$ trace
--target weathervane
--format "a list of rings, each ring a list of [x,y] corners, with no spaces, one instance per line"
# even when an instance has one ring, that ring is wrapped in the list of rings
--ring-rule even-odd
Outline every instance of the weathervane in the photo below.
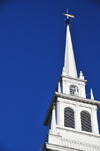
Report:
[[[69,9],[66,9],[67,14],[63,13],[63,15],[67,16],[66,24],[69,25],[69,17],[74,18],[74,16],[69,14],[68,13]]]

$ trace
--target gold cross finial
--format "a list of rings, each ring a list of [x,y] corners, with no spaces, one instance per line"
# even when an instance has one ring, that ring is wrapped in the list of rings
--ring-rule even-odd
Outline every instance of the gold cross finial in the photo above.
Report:
[[[62,13],[66,16],[67,16],[67,19],[69,19],[69,17],[74,18],[74,16],[69,14],[68,13],[69,9],[65,10],[67,11],[67,14]]]

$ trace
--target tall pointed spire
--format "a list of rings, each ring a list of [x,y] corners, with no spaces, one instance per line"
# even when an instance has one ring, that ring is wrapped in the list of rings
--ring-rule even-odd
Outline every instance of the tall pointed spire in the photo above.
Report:
[[[69,26],[69,18],[67,17],[73,17],[74,19],[74,16],[68,14],[68,10],[67,9],[67,14],[63,14],[67,16],[66,24],[67,23],[66,38],[65,50],[64,63],[64,68],[63,69],[66,75],[69,76],[77,78],[77,71],[75,61],[73,49],[71,38]]]

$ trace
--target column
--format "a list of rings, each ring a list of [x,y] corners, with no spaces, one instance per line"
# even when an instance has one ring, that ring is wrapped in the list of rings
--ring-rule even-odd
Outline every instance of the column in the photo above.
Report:
[[[67,81],[65,81],[65,85],[66,91],[65,93],[67,94],[71,94],[69,92],[69,86]]]
[[[57,125],[60,125],[60,119],[59,121],[60,117],[60,103],[57,99],[57,105],[56,109],[57,113]]]
[[[65,85],[66,81],[62,78],[62,93],[66,93],[66,83]]]
[[[62,93],[61,92],[60,82],[60,80],[58,83],[58,92]]]

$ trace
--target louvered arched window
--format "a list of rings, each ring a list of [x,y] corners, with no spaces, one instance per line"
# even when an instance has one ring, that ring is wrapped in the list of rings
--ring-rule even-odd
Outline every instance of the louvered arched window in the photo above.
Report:
[[[90,113],[86,111],[82,111],[81,114],[81,127],[82,131],[92,132],[91,122],[91,118]]]
[[[74,128],[75,127],[74,120],[74,113],[73,109],[72,109],[68,107],[67,106],[64,110],[64,126],[67,127]]]

